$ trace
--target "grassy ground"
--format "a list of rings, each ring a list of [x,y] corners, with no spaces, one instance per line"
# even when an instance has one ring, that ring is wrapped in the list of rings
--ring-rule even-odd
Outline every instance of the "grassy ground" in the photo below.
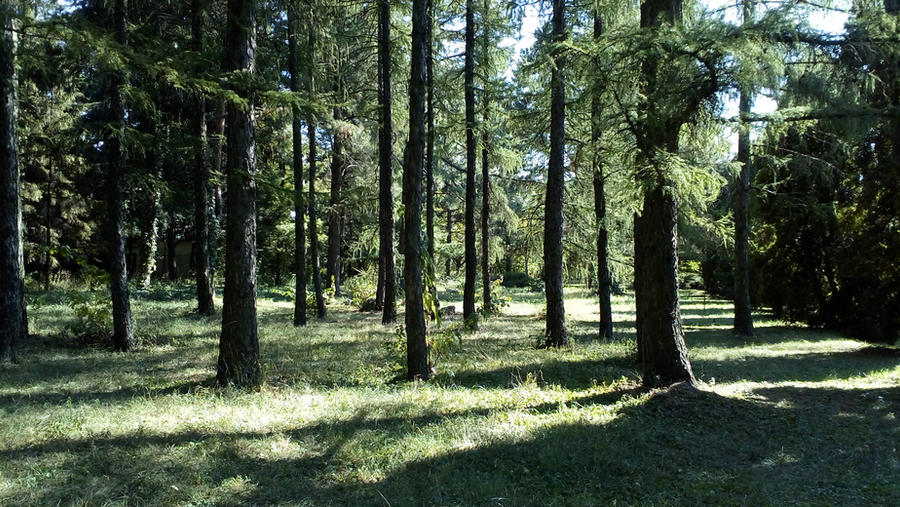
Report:
[[[900,358],[895,351],[875,348],[828,333],[789,326],[758,315],[756,338],[741,341],[730,336],[730,304],[686,293],[683,310],[692,363],[704,391],[647,392],[640,389],[634,360],[632,300],[615,299],[618,341],[599,343],[590,340],[597,322],[593,301],[584,290],[568,290],[566,303],[575,344],[569,351],[538,350],[533,347],[542,332],[540,296],[516,292],[504,315],[491,319],[459,342],[445,332],[433,382],[413,384],[396,381],[399,355],[395,328],[380,326],[378,317],[335,304],[326,320],[298,330],[291,326],[291,303],[263,297],[259,302],[261,347],[267,382],[259,393],[210,389],[216,361],[218,321],[191,316],[191,290],[177,288],[137,294],[133,308],[144,345],[134,354],[115,354],[96,347],[76,347],[60,334],[73,316],[60,294],[49,294],[30,309],[36,337],[21,348],[22,364],[0,367],[0,505],[84,504],[509,505],[696,504],[896,504],[900,496],[900,423]]]

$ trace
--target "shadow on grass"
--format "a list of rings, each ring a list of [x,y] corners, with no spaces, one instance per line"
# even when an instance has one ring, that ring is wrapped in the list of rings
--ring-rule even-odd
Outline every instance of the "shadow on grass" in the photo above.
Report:
[[[889,355],[873,354],[872,347],[863,347],[856,350],[820,353],[798,353],[777,357],[759,357],[747,356],[734,359],[692,359],[692,365],[696,374],[700,377],[715,377],[717,381],[730,382],[744,380],[754,382],[816,382],[830,380],[840,380],[865,376],[879,371],[896,368],[898,359]]]

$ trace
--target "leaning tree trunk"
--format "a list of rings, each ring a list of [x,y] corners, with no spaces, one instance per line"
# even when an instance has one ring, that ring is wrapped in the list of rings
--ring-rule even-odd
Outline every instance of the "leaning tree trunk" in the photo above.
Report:
[[[477,148],[475,134],[475,98],[474,65],[475,26],[474,15],[474,0],[466,0],[465,55],[464,69],[466,140],[466,178],[465,201],[465,229],[464,244],[465,270],[463,316],[467,328],[474,328],[477,324],[477,318],[475,314],[475,298],[477,266],[476,261],[475,202],[475,175],[477,168]]]
[[[613,335],[613,327],[611,305],[611,282],[608,257],[608,229],[606,221],[606,202],[604,169],[601,156],[602,150],[601,140],[602,134],[601,118],[602,114],[602,107],[601,94],[599,90],[595,90],[592,100],[591,121],[591,137],[593,145],[593,171],[594,207],[597,230],[597,290],[599,301],[599,339],[611,339]],[[603,34],[603,24],[599,10],[595,9],[594,14],[593,37],[598,40]]]
[[[225,275],[217,380],[218,385],[256,386],[261,382],[256,303],[256,181],[255,135],[253,111],[253,95],[246,85],[250,80],[236,80],[234,92],[242,101],[228,101],[227,150],[227,177]],[[225,71],[252,75],[255,71],[255,27],[254,2],[250,0],[229,0],[225,48],[226,54]]]
[[[737,158],[741,168],[736,188],[734,216],[735,229],[734,288],[734,325],[733,330],[736,335],[748,337],[753,335],[752,308],[750,298],[749,237],[750,225],[749,206],[752,169],[750,161],[750,147],[749,124],[745,123],[751,108],[751,93],[747,86],[741,86],[739,108],[741,119],[740,129],[738,137],[738,151]],[[751,22],[749,0],[744,0],[743,10],[745,23]]]
[[[294,227],[295,231],[294,253],[295,285],[295,294],[293,318],[293,326],[303,326],[307,325],[306,300],[307,283],[306,268],[305,208],[303,192],[303,170],[302,127],[300,109],[295,102],[292,106],[292,159],[294,187],[293,200],[295,215]],[[290,89],[295,95],[300,92],[298,63],[297,40],[296,26],[297,22],[295,6],[288,7],[288,25]]]
[[[20,178],[17,154],[16,124],[17,108],[16,80],[14,60],[16,40],[13,23],[14,14],[12,6],[7,2],[0,6],[0,362],[17,361],[17,345],[25,333],[24,312],[24,276],[20,262],[20,223],[19,219],[21,203],[19,190]]]
[[[194,244],[196,287],[198,303],[198,314],[209,315],[214,314],[213,287],[210,274],[209,255],[209,197],[208,193],[209,173],[206,158],[206,140],[205,96],[201,91],[195,91],[192,98],[193,102],[192,133],[194,137],[194,219],[195,233]],[[192,0],[191,28],[192,32],[192,49],[199,54],[202,50],[203,24],[203,0]]]
[[[107,155],[107,176],[108,258],[110,270],[110,287],[113,311],[113,348],[118,351],[131,351],[134,347],[134,341],[127,274],[124,224],[124,191],[125,181],[124,160],[122,143],[124,136],[126,118],[121,88],[125,85],[120,71],[116,70],[111,73],[108,89],[111,119],[115,126],[113,133],[107,140],[105,148]],[[116,0],[113,9],[113,22],[116,41],[123,46],[127,44],[126,29],[126,0]]]
[[[392,104],[391,81],[390,0],[379,0],[379,66],[381,75],[379,101],[381,115],[379,129],[379,289],[376,299],[383,312],[382,319],[383,323],[393,323],[396,319],[396,281],[394,247],[394,229],[392,183]]]
[[[563,298],[563,205],[564,183],[565,121],[565,90],[562,73],[565,64],[561,46],[555,46],[552,51],[554,64],[551,75],[551,106],[550,149],[545,206],[544,253],[544,275],[546,299],[546,347],[561,347],[568,345],[568,335],[565,324],[565,312]],[[565,13],[565,0],[553,0],[552,31],[554,44],[561,44],[566,36]]]
[[[407,339],[407,354],[408,380],[427,379],[430,373],[423,301],[424,286],[423,281],[421,241],[422,181],[425,145],[425,48],[427,16],[426,7],[427,0],[413,0],[412,17],[412,44],[409,113],[410,111],[409,138],[405,151],[403,177],[404,216],[403,239],[404,244],[405,320]]]
[[[671,113],[659,103],[644,103],[646,121],[643,136],[645,145],[640,155],[645,169],[643,173],[643,207],[640,217],[636,217],[634,250],[637,261],[635,273],[636,299],[636,325],[644,384],[648,386],[665,386],[684,381],[693,383],[694,379],[687,353],[681,321],[678,288],[677,226],[677,205],[674,184],[666,175],[656,152],[661,150],[671,154],[677,154],[680,123],[671,120]],[[642,6],[641,27],[646,30],[653,30],[665,23],[681,23],[681,0],[646,0]],[[667,64],[650,56],[642,66],[645,97],[654,97],[657,87],[667,85],[658,81],[659,67]]]
[[[309,200],[308,204],[309,224],[310,258],[317,313],[319,319],[326,317],[326,309],[323,292],[323,288],[320,270],[319,248],[315,183],[317,175],[317,147],[316,132],[318,127],[317,120],[314,113],[310,113],[307,122],[307,127],[309,143]],[[316,44],[313,13],[310,9],[310,25],[308,43],[308,95],[311,103],[315,99],[315,66]]]

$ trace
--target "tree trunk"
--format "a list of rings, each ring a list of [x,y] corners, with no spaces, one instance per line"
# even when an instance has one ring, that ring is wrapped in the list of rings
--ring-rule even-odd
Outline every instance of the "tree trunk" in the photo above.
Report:
[[[466,169],[464,249],[465,263],[465,270],[463,316],[467,328],[472,329],[477,325],[477,318],[475,314],[475,298],[477,266],[476,262],[475,201],[475,176],[477,168],[477,148],[475,134],[475,98],[474,65],[475,26],[474,15],[474,0],[466,0],[465,55],[464,71],[466,139]]]
[[[453,214],[452,210],[448,205],[447,210],[446,229],[446,241],[448,245],[452,242],[452,238]],[[445,276],[449,278],[451,274],[452,259],[449,253],[445,261]]]
[[[568,335],[565,324],[565,312],[563,298],[563,221],[565,130],[565,88],[562,73],[565,64],[561,47],[555,47],[552,51],[554,65],[551,76],[551,106],[550,149],[545,206],[544,251],[544,275],[546,299],[546,347],[562,347],[568,345]],[[561,44],[566,36],[565,13],[565,0],[553,0],[552,33],[555,44]]]
[[[227,150],[227,178],[225,276],[217,380],[218,385],[258,386],[261,381],[256,302],[256,173],[255,140],[252,93],[242,84],[232,91],[246,103],[230,101],[228,105]],[[229,0],[225,46],[226,54],[225,71],[236,71],[252,75],[255,71],[255,27],[254,2],[250,0]]]
[[[412,44],[409,113],[410,111],[409,140],[405,150],[403,177],[404,216],[403,239],[404,245],[405,323],[407,338],[407,363],[409,380],[430,378],[430,373],[423,301],[423,282],[421,242],[422,182],[425,145],[425,50],[427,16],[426,7],[427,0],[413,0],[412,15]]]
[[[640,154],[645,167],[644,200],[641,215],[635,222],[635,247],[636,325],[643,372],[643,381],[646,386],[666,386],[680,381],[693,382],[694,378],[687,355],[681,323],[678,287],[677,226],[677,206],[674,183],[666,176],[655,152],[660,149],[672,154],[677,153],[680,124],[672,121],[666,109],[658,104],[644,104],[646,120],[644,139],[646,151]],[[665,24],[681,24],[682,0],[647,0],[642,4],[641,27],[646,30]],[[643,66],[645,96],[653,96],[656,88],[658,67],[666,62],[647,59]]]
[[[170,196],[168,204],[168,214],[166,234],[166,249],[167,275],[170,281],[176,281],[178,278],[176,263],[176,255],[175,253],[177,245],[175,227],[175,221],[174,198]]]
[[[309,224],[310,258],[317,313],[317,317],[322,320],[326,315],[326,308],[324,299],[320,268],[316,198],[315,183],[317,176],[317,147],[316,132],[318,127],[317,120],[314,114],[310,113],[307,122],[307,127],[309,143],[309,200],[308,204]],[[314,14],[310,4],[310,26],[308,40],[309,59],[308,64],[308,95],[310,103],[315,100],[315,80],[316,44],[314,22]]]
[[[611,305],[611,283],[608,259],[608,229],[606,221],[606,209],[605,180],[603,162],[601,156],[603,147],[601,143],[602,131],[601,121],[602,113],[602,106],[601,95],[599,91],[595,91],[592,101],[591,122],[591,132],[593,147],[593,171],[594,207],[597,230],[597,288],[599,303],[599,339],[611,339],[613,335],[613,327]],[[595,9],[594,16],[593,37],[598,40],[603,34],[603,22],[599,11]]]
[[[115,70],[110,79],[108,92],[109,94],[111,118],[115,125],[114,133],[108,138],[106,143],[108,171],[107,189],[108,240],[108,255],[110,271],[110,287],[113,311],[113,348],[118,351],[131,351],[135,345],[133,335],[126,262],[123,201],[125,181],[124,158],[122,145],[126,120],[121,88],[124,86],[123,77]],[[126,29],[127,6],[125,0],[116,0],[114,4],[113,21],[116,41],[123,46],[127,44]]]
[[[213,287],[210,274],[209,259],[209,197],[208,193],[209,175],[206,159],[206,143],[205,95],[196,90],[193,95],[192,133],[194,137],[195,150],[194,155],[194,216],[195,235],[193,249],[195,260],[196,286],[198,302],[198,314],[203,315],[210,315],[214,313]],[[202,0],[191,0],[191,13],[192,47],[198,54],[202,51],[203,15]]]
[[[749,236],[750,226],[749,205],[752,175],[752,168],[750,158],[750,146],[749,125],[741,122],[738,138],[738,162],[741,166],[739,177],[736,187],[734,217],[735,228],[734,289],[734,334],[748,337],[753,335],[752,309],[750,299]],[[743,121],[750,112],[751,106],[751,92],[746,86],[742,86],[740,91],[739,110]],[[752,22],[749,0],[744,0],[743,5],[744,23]]]
[[[21,250],[20,197],[20,176],[17,154],[16,121],[18,105],[17,101],[15,65],[16,38],[14,30],[14,12],[9,2],[0,6],[0,165],[0,232],[0,362],[17,362],[17,345],[25,334],[24,309],[24,276],[20,261]]]
[[[392,135],[391,51],[390,34],[390,0],[379,0],[379,63],[381,78],[379,100],[381,114],[379,130],[379,279],[381,288],[377,297],[383,312],[382,321],[386,324],[396,321],[396,280],[394,250],[394,229],[392,183]]]
[[[45,235],[44,268],[44,292],[50,291],[51,271],[52,226],[51,216],[52,198],[52,185],[54,173],[53,170],[53,155],[48,158],[48,173],[45,192]]]
[[[490,193],[489,162],[488,141],[489,135],[486,129],[487,119],[487,99],[485,99],[485,111],[483,121],[482,146],[482,187],[481,220],[481,236],[482,257],[481,262],[483,298],[483,306],[485,316],[493,312],[493,306],[491,292],[490,265],[490,255],[489,251],[490,233],[490,208],[489,197]]]
[[[431,283],[428,289],[435,301],[435,309],[439,306],[436,285],[434,213],[434,196],[435,192],[434,169],[435,114],[434,107],[434,67],[433,42],[434,12],[434,0],[427,0],[427,19],[425,49],[426,80],[427,140],[425,156],[426,204],[426,225],[427,251],[430,261],[431,271],[430,275]]]
[[[329,284],[334,290],[335,296],[341,296],[341,249],[343,242],[344,214],[342,200],[343,184],[348,163],[344,150],[344,145],[349,134],[343,127],[337,126],[333,134],[331,174],[331,185],[329,215],[328,249],[326,270]],[[344,114],[342,108],[336,107],[334,111],[334,118],[339,121],[343,119]],[[339,94],[342,94],[342,87],[339,87]]]
[[[303,170],[302,129],[301,116],[299,107],[295,102],[292,106],[292,164],[294,184],[293,201],[295,216],[294,226],[295,236],[294,248],[295,292],[293,319],[293,326],[305,326],[307,322],[306,305],[306,290],[307,284],[306,267],[305,208],[303,192]],[[295,95],[300,91],[297,48],[296,17],[296,7],[292,4],[288,9],[288,25],[290,89]]]
[[[211,218],[209,240],[209,254],[211,271],[216,272],[219,267],[218,241],[221,236],[221,223],[224,213],[224,198],[221,185],[222,167],[222,158],[224,133],[226,114],[226,107],[225,100],[220,98],[215,101],[215,111],[209,127],[207,135],[210,140],[212,152],[211,158],[210,171],[215,177],[216,182],[213,187],[213,213]]]

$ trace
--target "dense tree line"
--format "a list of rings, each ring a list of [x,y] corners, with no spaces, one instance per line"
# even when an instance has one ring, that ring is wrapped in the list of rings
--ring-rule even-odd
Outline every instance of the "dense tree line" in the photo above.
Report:
[[[2,174],[0,360],[16,360],[16,345],[27,333],[25,281],[31,291],[102,274],[112,301],[111,347],[126,352],[140,343],[130,315],[130,291],[190,275],[200,315],[215,315],[217,282],[222,292],[218,382],[251,385],[261,382],[255,303],[260,283],[287,288],[294,301],[293,325],[307,325],[307,314],[324,319],[329,297],[346,297],[392,324],[402,309],[409,379],[427,379],[431,373],[428,334],[440,319],[438,292],[461,282],[462,316],[469,330],[500,307],[494,280],[542,289],[547,300],[545,348],[568,347],[564,285],[583,281],[596,291],[600,321],[596,338],[613,338],[613,293],[634,289],[637,307],[637,352],[647,386],[694,381],[680,320],[679,289],[692,285],[735,297],[735,335],[752,336],[751,305],[762,304],[784,317],[846,330],[863,339],[893,342],[900,324],[883,302],[899,303],[900,129],[898,6],[891,0],[854,2],[846,32],[838,38],[817,32],[804,23],[811,5],[790,0],[761,7],[751,0],[713,12],[697,1],[645,0],[639,8],[618,2],[549,1],[544,10],[509,2],[271,1],[248,0],[168,2],[86,0],[60,8],[55,2],[6,2],[2,8]],[[531,47],[517,54],[512,41],[526,12],[544,20]],[[776,113],[755,113],[752,104],[759,94],[772,94],[780,106]],[[725,134],[730,125],[738,132],[734,161]],[[738,106],[733,118],[721,112],[730,101]]]

